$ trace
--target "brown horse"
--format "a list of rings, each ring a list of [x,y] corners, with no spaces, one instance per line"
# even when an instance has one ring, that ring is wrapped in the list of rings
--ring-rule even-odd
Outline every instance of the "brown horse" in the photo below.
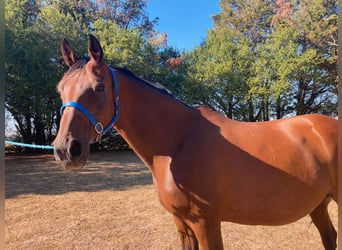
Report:
[[[173,216],[181,241],[183,249],[223,249],[220,224],[221,220],[250,225],[281,225],[293,222],[309,214],[320,233],[325,249],[336,249],[336,232],[329,217],[327,206],[332,197],[337,203],[337,123],[335,119],[320,115],[307,115],[267,122],[251,123],[234,121],[206,108],[192,108],[178,101],[165,91],[150,84],[124,69],[112,69],[104,63],[102,49],[97,39],[90,35],[88,45],[89,60],[77,60],[75,54],[65,39],[62,43],[62,53],[66,63],[70,68],[58,85],[58,89],[63,103],[60,128],[54,142],[56,159],[61,160],[65,168],[74,169],[83,167],[87,158],[90,144],[105,130],[103,124],[109,124],[105,127],[114,126],[151,171],[160,202]]]

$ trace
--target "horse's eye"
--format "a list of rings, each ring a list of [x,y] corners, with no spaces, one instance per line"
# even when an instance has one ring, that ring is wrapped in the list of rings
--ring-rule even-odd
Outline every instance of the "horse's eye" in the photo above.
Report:
[[[105,85],[102,83],[100,83],[96,85],[95,90],[97,92],[103,92],[105,89]]]

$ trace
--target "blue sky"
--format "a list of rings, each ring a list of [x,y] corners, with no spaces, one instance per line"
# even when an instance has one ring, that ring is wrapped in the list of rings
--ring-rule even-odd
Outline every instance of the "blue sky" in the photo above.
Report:
[[[159,21],[157,26],[155,26],[155,30],[162,32],[167,34],[168,45],[176,48],[180,50],[191,50],[196,46],[200,44],[206,36],[206,31],[213,27],[212,15],[219,13],[218,0],[214,1],[202,0],[150,0],[147,4],[147,12],[149,13],[150,19],[154,19],[155,17],[159,17]]]

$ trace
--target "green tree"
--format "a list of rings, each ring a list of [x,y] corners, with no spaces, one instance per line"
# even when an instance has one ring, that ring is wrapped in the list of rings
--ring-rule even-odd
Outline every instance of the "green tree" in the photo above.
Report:
[[[297,31],[290,27],[285,27],[281,29],[276,29],[268,39],[257,47],[258,55],[253,65],[252,70],[254,71],[254,75],[248,79],[248,85],[249,87],[247,99],[256,107],[260,107],[256,118],[260,120],[268,120],[272,117],[279,119],[293,111],[289,106],[293,97],[291,91],[291,85],[293,81],[293,73],[298,69],[297,54],[297,50],[298,46],[295,42],[297,36],[299,35]]]
[[[151,43],[141,35],[138,29],[128,29],[122,28],[112,21],[96,20],[93,25],[94,33],[101,42],[106,59],[114,66],[118,66],[125,67],[129,69],[134,69],[135,74],[144,76],[147,79],[151,79],[153,71],[151,68],[157,64],[157,47]]]
[[[6,1],[6,57],[5,61],[6,79],[6,108],[12,115],[16,122],[17,129],[26,143],[50,144],[57,130],[60,117],[59,113],[60,101],[55,89],[57,83],[66,69],[60,54],[60,40],[65,37],[74,45],[79,56],[86,52],[86,35],[90,32],[96,32],[106,46],[107,52],[106,56],[115,63],[119,61],[137,69],[139,74],[148,75],[149,70],[144,64],[154,64],[159,60],[157,54],[158,48],[149,41],[154,38],[153,27],[154,22],[149,20],[143,8],[146,7],[146,1],[142,0],[128,1],[108,1],[104,2],[59,0],[38,1],[26,0]],[[116,7],[116,15],[109,17],[104,15],[99,18],[104,12],[113,7],[112,2]],[[113,50],[107,49],[110,47],[109,42],[114,42],[118,48],[124,48],[119,55]],[[114,32],[118,35],[111,39],[110,32]]]
[[[99,0],[95,1],[91,0],[76,1],[72,0],[49,0],[44,2],[46,6],[51,6],[56,9],[60,13],[66,15],[68,14],[77,19],[81,18],[82,22],[88,27],[91,32],[93,23],[98,20],[109,21],[118,25],[118,27],[125,29],[132,29],[130,28],[138,29],[140,34],[148,38],[154,35],[154,25],[157,23],[158,19],[150,20],[146,10],[148,0]]]
[[[15,120],[18,132],[22,135],[24,142],[30,143],[34,142],[43,144],[50,143],[56,128],[55,118],[56,116],[56,104],[57,96],[54,90],[55,79],[58,74],[50,59],[51,52],[44,42],[45,36],[34,31],[37,9],[34,1],[11,1],[6,4],[6,56],[5,64],[6,76],[6,97],[5,101],[6,109],[11,113]]]
[[[255,50],[258,44],[266,40],[268,35],[270,31],[270,23],[273,12],[272,0],[265,1],[261,0],[256,0],[252,1],[248,0],[220,0],[219,4],[221,12],[213,16],[215,30],[218,30],[222,28],[231,30],[234,34],[238,36],[242,36],[246,38],[249,44],[250,50]]]
[[[275,25],[275,29],[281,29],[286,26],[290,26],[297,30],[299,34],[296,40],[298,46],[297,53],[297,58],[295,62],[299,66],[292,76],[293,80],[292,86],[295,99],[293,108],[297,114],[313,113],[337,114],[337,56],[338,52],[337,41],[337,1],[328,1],[318,0],[312,1],[304,0],[299,2],[294,1],[288,4],[292,10],[278,19]],[[278,8],[280,8],[285,4],[285,1],[277,0]]]
[[[255,103],[248,97],[249,89],[248,80],[256,73],[251,70],[257,57],[259,44],[264,43],[270,30],[270,16],[272,9],[269,3],[264,1],[242,1],[220,0],[220,6],[221,12],[213,17],[214,21],[214,29],[207,32],[207,38],[200,47],[194,50],[192,57],[192,64],[195,66],[190,66],[190,77],[194,79],[199,84],[203,86],[202,91],[196,92],[204,94],[203,99],[204,103],[232,118],[243,120],[256,120],[258,115],[256,111]]]
[[[96,20],[93,25],[94,33],[100,41],[107,61],[114,66],[124,67],[132,70],[136,74],[149,81],[162,84],[169,89],[178,97],[183,98],[181,88],[185,76],[182,65],[183,59],[180,52],[170,47],[165,47],[165,37],[162,36],[152,37],[148,39],[141,35],[139,29],[130,29],[122,28],[112,21]]]
[[[337,5],[336,1],[291,1],[279,0],[275,1],[221,0],[220,4],[221,12],[213,17],[214,21],[214,29],[209,31],[206,40],[188,56],[189,60],[189,77],[194,80],[193,93],[197,94],[197,99],[230,117],[251,121],[260,120],[278,119],[286,115],[313,113],[336,114],[337,102],[337,73],[336,69],[337,55]]]
[[[208,31],[208,35],[206,41],[189,55],[189,64],[188,74],[189,78],[197,84],[201,85],[194,93],[200,95],[195,97],[195,102],[200,100],[205,104],[229,117],[239,117],[244,120],[243,114],[241,114],[241,110],[245,108],[244,96],[246,95],[247,88],[246,84],[249,74],[250,53],[247,42],[244,38],[235,36],[233,32],[228,29],[220,29],[215,31],[213,30]]]

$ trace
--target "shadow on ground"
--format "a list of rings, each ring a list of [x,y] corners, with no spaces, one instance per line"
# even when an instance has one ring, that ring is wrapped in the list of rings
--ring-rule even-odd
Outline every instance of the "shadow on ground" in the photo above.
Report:
[[[5,161],[5,198],[13,198],[19,195],[30,194],[41,194],[45,195],[63,194],[69,192],[95,192],[105,190],[125,190],[139,186],[152,184],[152,178],[150,173],[146,167],[133,152],[104,152],[100,153],[91,153],[85,168],[77,171],[68,171],[63,169],[58,163],[53,160],[53,156],[49,155],[25,156],[6,156]]]

